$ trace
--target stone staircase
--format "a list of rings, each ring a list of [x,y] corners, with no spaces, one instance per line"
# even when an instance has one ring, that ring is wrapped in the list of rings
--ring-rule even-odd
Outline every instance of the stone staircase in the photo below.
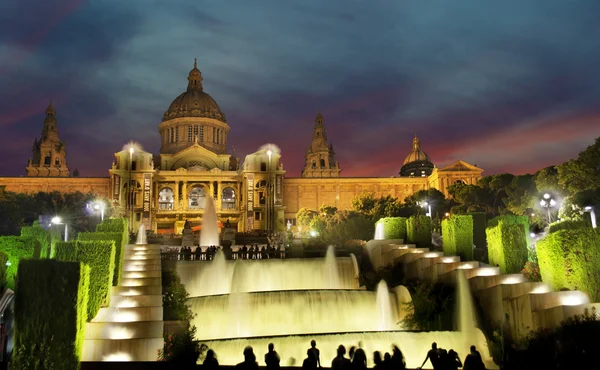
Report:
[[[596,307],[597,312],[600,312],[600,303],[590,303],[587,295],[579,291],[554,291],[545,283],[528,281],[522,274],[500,274],[499,268],[476,261],[461,261],[459,256],[446,256],[441,252],[433,252],[426,248],[416,248],[401,241],[396,240],[386,243],[378,240],[374,249],[378,252],[373,260],[375,268],[388,265],[403,264],[405,276],[433,282],[443,281],[452,283],[456,281],[458,272],[462,270],[468,280],[473,296],[477,298],[488,319],[499,326],[507,323],[514,338],[523,338],[531,330],[542,328],[553,328],[569,317],[583,313],[586,308]]]
[[[111,288],[111,298],[109,307],[101,308],[95,318],[87,324],[83,348],[82,361],[157,361],[157,351],[163,347],[163,318],[160,245],[138,245],[130,244],[125,247],[121,281],[120,285]]]

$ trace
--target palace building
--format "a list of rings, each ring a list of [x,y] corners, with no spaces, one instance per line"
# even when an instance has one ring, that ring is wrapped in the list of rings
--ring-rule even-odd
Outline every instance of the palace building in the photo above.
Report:
[[[67,168],[65,146],[58,138],[56,113],[51,103],[47,110],[41,140],[34,140],[33,155],[26,168],[27,177],[0,177],[0,185],[8,191],[31,193],[40,191],[91,192],[111,200],[118,213],[131,219],[134,230],[142,223],[157,233],[180,233],[187,220],[194,226],[200,225],[208,196],[213,196],[220,222],[241,231],[282,229],[287,224],[295,225],[296,212],[303,207],[317,210],[322,205],[334,206],[341,210],[350,209],[352,200],[363,193],[372,193],[376,196],[390,195],[402,200],[419,190],[435,188],[447,195],[447,186],[459,182],[475,185],[483,170],[461,160],[443,168],[437,168],[422,149],[419,140],[415,134],[412,147],[396,177],[341,177],[341,165],[336,161],[333,147],[327,140],[324,116],[319,112],[315,120],[312,139],[305,154],[305,164],[300,177],[290,177],[282,166],[280,149],[273,145],[265,145],[254,153],[245,156],[243,161],[227,152],[227,137],[231,129],[225,115],[215,100],[204,91],[202,74],[195,63],[187,78],[188,82],[186,90],[174,99],[164,114],[158,128],[161,139],[160,153],[156,156],[133,146],[116,153],[108,177],[98,178],[71,177]]]

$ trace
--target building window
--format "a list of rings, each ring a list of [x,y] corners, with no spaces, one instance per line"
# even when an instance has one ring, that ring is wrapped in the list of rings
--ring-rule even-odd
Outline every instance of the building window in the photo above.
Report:
[[[194,140],[194,136],[192,132],[192,125],[188,125],[188,137],[187,141],[190,142]]]
[[[201,125],[199,127],[199,142],[203,142],[204,140],[204,127],[205,126]]]
[[[216,141],[216,129],[214,126],[212,129],[212,142],[215,143]]]
[[[131,170],[134,171],[137,169],[137,161],[132,161],[131,164],[131,168],[132,166]]]
[[[230,187],[227,187],[222,190],[222,194],[221,207],[224,210],[231,210],[235,209],[235,193],[234,189]]]
[[[262,213],[260,212],[254,212],[256,222],[257,221],[261,221],[262,219]]]
[[[325,168],[325,161],[324,159],[320,159],[320,164],[321,168]]]
[[[200,141],[201,141],[199,137],[197,136],[199,136],[199,125],[194,125],[194,130],[193,132],[194,140],[198,137],[199,142]]]
[[[260,171],[267,171],[267,166],[266,162],[261,162],[260,167]]]
[[[312,167],[313,169],[316,168],[316,163],[314,160],[312,163]]]
[[[290,222],[291,226],[296,226],[296,218],[290,218],[285,220],[285,225],[287,226],[288,222],[289,224]]]
[[[163,188],[159,193],[159,200],[158,198],[159,205],[159,210],[173,210],[174,208],[174,193],[172,189],[170,188]]]
[[[189,193],[188,200],[189,209],[193,210],[198,209],[204,209],[206,201],[206,192],[203,186],[196,186],[191,189]]]
[[[175,129],[175,142],[179,142],[179,129],[177,126]]]
[[[44,159],[44,165],[45,165],[49,166],[51,163],[51,158],[50,156],[46,156]]]

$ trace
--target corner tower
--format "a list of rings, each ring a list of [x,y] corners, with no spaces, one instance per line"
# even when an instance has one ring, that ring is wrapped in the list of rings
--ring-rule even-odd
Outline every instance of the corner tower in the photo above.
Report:
[[[27,176],[32,176],[63,177],[70,176],[66,160],[66,151],[64,143],[60,141],[57,128],[56,113],[51,101],[46,110],[46,116],[40,140],[35,138],[32,151],[32,158],[30,158],[26,168]]]
[[[335,161],[335,153],[332,145],[328,144],[322,115],[320,111],[316,117],[312,141],[311,145],[308,148],[305,158],[305,165],[301,175],[303,177],[339,177],[341,170],[338,162]]]

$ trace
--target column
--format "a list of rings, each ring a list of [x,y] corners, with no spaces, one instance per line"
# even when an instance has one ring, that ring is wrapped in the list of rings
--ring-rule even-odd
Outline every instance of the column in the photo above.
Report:
[[[174,198],[174,210],[177,211],[180,209],[179,192],[179,181],[177,180],[175,181]]]
[[[188,209],[189,201],[188,203],[187,185],[187,181],[183,181],[182,192],[182,194],[183,210],[187,211]]]
[[[209,183],[209,194],[212,198],[214,195],[214,181],[210,180]]]
[[[222,185],[221,181],[218,181],[217,184],[217,193],[216,206],[216,210],[219,211],[221,210],[222,202]]]

